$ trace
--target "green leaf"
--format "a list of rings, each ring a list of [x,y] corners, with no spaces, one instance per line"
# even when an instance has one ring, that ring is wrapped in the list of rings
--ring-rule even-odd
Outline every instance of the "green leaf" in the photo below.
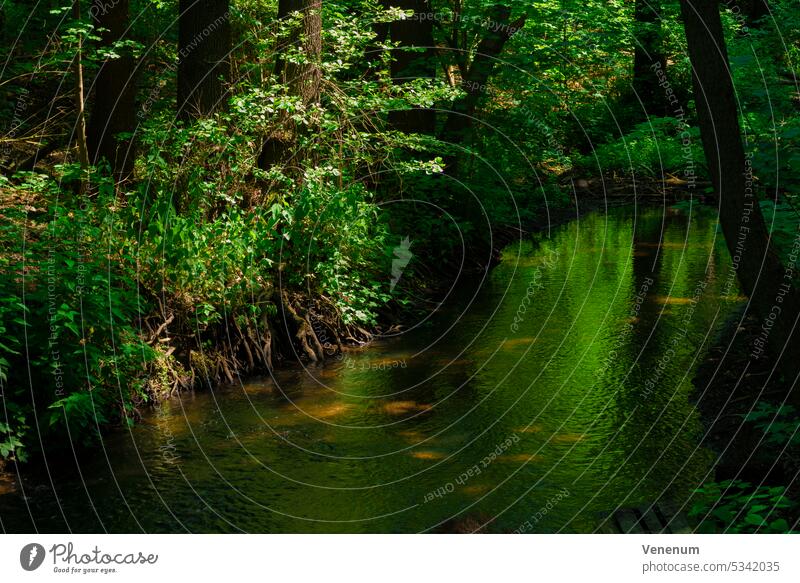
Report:
[[[769,526],[771,530],[778,532],[785,532],[789,530],[789,525],[786,520],[781,518],[773,521]]]
[[[753,525],[761,526],[767,523],[766,519],[761,516],[757,514],[752,513],[745,516],[745,523]]]

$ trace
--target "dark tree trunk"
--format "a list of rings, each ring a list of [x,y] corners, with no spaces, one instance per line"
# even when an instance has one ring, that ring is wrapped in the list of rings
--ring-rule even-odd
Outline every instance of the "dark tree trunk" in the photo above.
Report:
[[[635,37],[634,48],[633,87],[642,103],[645,113],[652,116],[665,116],[667,112],[664,91],[658,84],[659,80],[656,73],[656,67],[662,71],[666,70],[666,58],[664,53],[662,32],[660,18],[660,0],[636,0],[634,12],[634,33]]]
[[[114,173],[120,180],[128,175],[132,169],[133,157],[130,138],[117,138],[120,133],[132,133],[135,128],[135,90],[133,57],[128,54],[112,59],[107,59],[102,63],[93,83],[94,91],[94,102],[87,130],[87,146],[91,163],[96,164],[103,158],[111,164]],[[119,0],[113,4],[103,0],[94,0],[90,12],[95,25],[102,28],[100,46],[104,48],[111,48],[114,43],[123,39],[126,35],[129,18],[128,0]]]
[[[770,247],[767,229],[757,200],[753,193],[751,168],[746,158],[741,139],[737,107],[722,28],[718,4],[715,0],[681,0],[681,8],[693,72],[693,87],[703,147],[719,205],[720,224],[743,292],[750,298],[750,307],[765,322],[772,320],[766,341],[777,361],[783,355],[781,365],[792,381],[800,368],[800,335],[794,332],[800,310],[800,298],[791,284],[791,271],[784,268],[779,258]]]
[[[487,89],[487,84],[495,66],[497,58],[512,35],[524,25],[526,16],[521,17],[513,23],[509,23],[512,8],[502,5],[493,5],[486,15],[494,25],[484,38],[479,42],[473,59],[461,81],[461,86],[466,95],[454,103],[445,123],[441,136],[443,140],[452,143],[466,143],[472,127],[472,122],[477,106]]]
[[[769,14],[769,4],[768,0],[740,0],[736,5],[743,14],[748,27],[758,27],[758,21]]]
[[[433,20],[429,18],[416,17],[393,21],[390,26],[390,39],[400,45],[392,51],[391,77],[395,84],[407,83],[417,79],[435,77],[434,43],[433,36]],[[395,129],[408,133],[420,133],[431,134],[435,132],[436,115],[432,108],[415,107],[411,109],[390,111],[389,122]],[[415,15],[426,15],[432,11],[428,0],[398,0],[391,3],[404,10],[413,10]],[[408,50],[416,48],[425,50]]]
[[[287,35],[276,48],[275,74],[282,83],[286,85],[290,94],[301,98],[303,105],[307,106],[319,101],[321,88],[322,18],[322,7],[321,0],[279,0],[278,11],[278,19],[289,19],[293,13],[299,12],[302,16],[298,25],[292,27]],[[267,137],[262,147],[258,162],[259,168],[266,169],[290,158],[297,131],[294,123],[284,114],[280,121],[280,127],[271,135]],[[282,53],[290,49],[295,50],[300,46],[304,61],[297,63],[284,59]]]
[[[223,109],[225,105],[226,85],[230,78],[230,67],[229,56],[231,48],[231,36],[229,6],[229,0],[179,0],[178,81],[178,116],[184,119],[206,116],[218,110]]]
[[[319,101],[321,76],[320,62],[322,49],[321,32],[322,28],[321,9],[321,0],[279,0],[278,11],[278,19],[285,19],[297,11],[302,15],[302,19],[298,26],[293,27],[285,41],[278,47],[279,51],[288,47],[296,48],[301,47],[305,62],[295,63],[281,58],[280,51],[276,63],[276,72],[281,81],[288,86],[292,95],[301,96],[304,105]]]

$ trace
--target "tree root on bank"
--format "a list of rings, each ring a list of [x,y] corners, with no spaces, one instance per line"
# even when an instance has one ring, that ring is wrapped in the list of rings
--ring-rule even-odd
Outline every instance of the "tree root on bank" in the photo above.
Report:
[[[165,306],[159,298],[157,311],[141,320],[141,339],[156,352],[156,358],[147,363],[145,388],[152,401],[158,402],[185,390],[193,390],[201,385],[234,384],[244,375],[273,370],[276,360],[306,360],[316,364],[343,352],[347,344],[361,345],[372,339],[372,333],[353,323],[345,323],[341,313],[332,299],[323,297],[307,300],[303,295],[284,291],[269,296],[264,302],[277,304],[277,314],[264,311],[258,321],[247,315],[228,313],[223,321],[198,331],[192,308],[183,302]]]
[[[307,316],[300,316],[293,306],[287,291],[282,291],[280,295],[281,301],[281,310],[283,314],[285,323],[287,314],[295,326],[294,336],[297,340],[306,356],[313,362],[318,362],[324,360],[325,355],[322,345],[309,321]]]

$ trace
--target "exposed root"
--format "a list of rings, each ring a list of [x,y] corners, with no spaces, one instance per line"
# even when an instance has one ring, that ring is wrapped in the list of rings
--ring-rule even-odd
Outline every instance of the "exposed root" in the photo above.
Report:
[[[297,359],[318,363],[343,352],[345,344],[363,344],[372,338],[372,334],[361,326],[345,323],[339,310],[330,298],[317,298],[310,303],[300,295],[285,291],[273,294],[271,290],[260,298],[262,304],[276,302],[277,314],[264,309],[259,321],[241,314],[229,313],[223,322],[198,330],[193,316],[193,306],[183,298],[173,298],[167,306],[159,297],[157,311],[142,320],[142,338],[158,355],[147,367],[146,393],[156,402],[173,396],[183,390],[193,390],[201,385],[233,384],[244,375],[272,370],[276,360]]]
[[[292,320],[296,328],[294,335],[305,355],[313,362],[318,362],[324,360],[324,351],[322,345],[316,335],[307,317],[301,317],[292,305],[287,291],[283,291],[281,294],[283,314]]]

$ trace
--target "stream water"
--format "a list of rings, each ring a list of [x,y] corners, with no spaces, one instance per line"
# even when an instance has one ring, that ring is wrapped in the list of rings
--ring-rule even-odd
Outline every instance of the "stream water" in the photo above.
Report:
[[[591,214],[507,248],[501,263],[482,277],[460,278],[434,311],[402,331],[320,366],[295,366],[277,371],[273,377],[180,397],[163,405],[132,429],[112,432],[99,448],[77,460],[80,472],[59,469],[24,477],[21,489],[0,496],[0,525],[4,531],[79,532],[379,532],[464,531],[483,526],[491,532],[591,532],[598,526],[600,513],[665,498],[681,505],[710,469],[711,455],[698,445],[702,430],[690,398],[692,373],[727,315],[741,300],[714,213],[706,209],[624,208]]]

